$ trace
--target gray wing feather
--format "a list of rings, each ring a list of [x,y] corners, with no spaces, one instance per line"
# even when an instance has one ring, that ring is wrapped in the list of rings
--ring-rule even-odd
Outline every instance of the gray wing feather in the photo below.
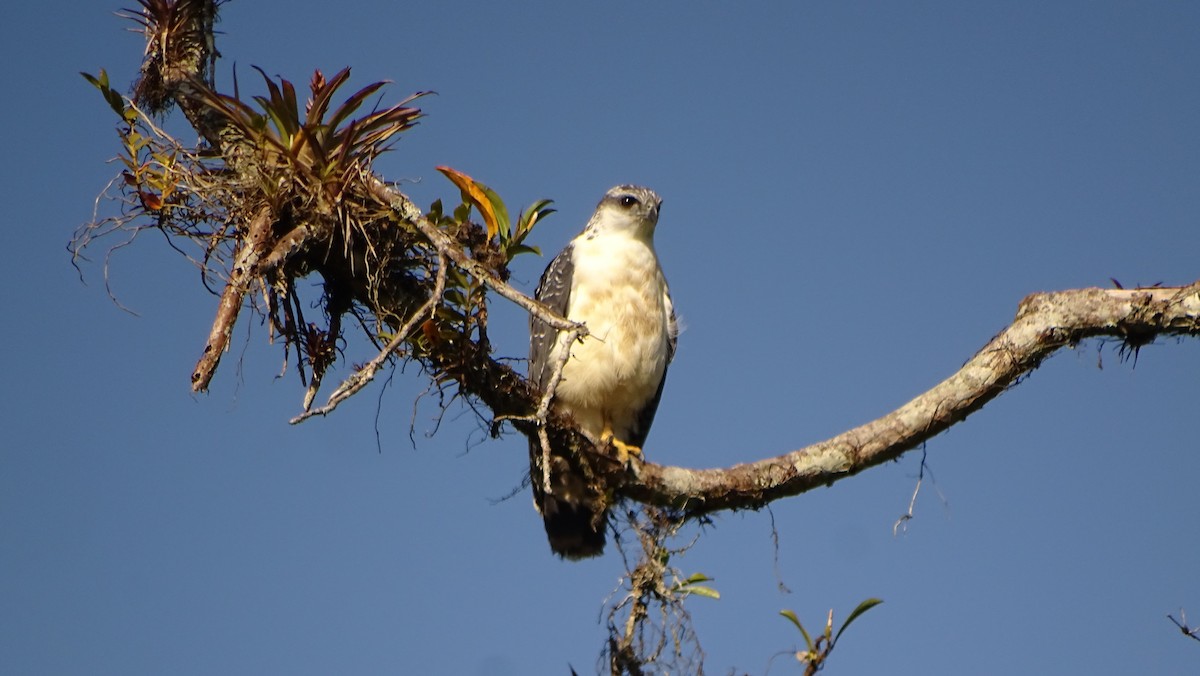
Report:
[[[568,559],[579,559],[598,555],[603,552],[607,525],[603,497],[574,470],[566,458],[551,453],[549,470],[551,490],[546,493],[543,483],[543,454],[536,436],[529,439],[531,486],[536,507],[542,516],[551,550]],[[573,277],[572,245],[568,245],[548,264],[535,293],[535,297],[564,318],[567,314]],[[530,346],[529,381],[543,390],[552,370],[551,356],[560,332],[531,314],[530,325],[531,338]]]
[[[573,277],[573,245],[568,245],[550,263],[543,274],[535,293],[535,298],[564,318],[567,314]],[[558,331],[532,314],[530,320],[530,333],[529,380],[540,388],[544,388],[551,372],[550,355],[558,339]]]

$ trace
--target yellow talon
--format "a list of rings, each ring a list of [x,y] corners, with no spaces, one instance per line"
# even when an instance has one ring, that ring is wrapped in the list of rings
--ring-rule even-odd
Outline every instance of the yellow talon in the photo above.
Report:
[[[618,452],[618,460],[623,464],[628,464],[632,457],[642,458],[642,450],[640,447],[628,444],[614,438],[610,440]]]
[[[606,445],[615,437],[610,422],[605,421],[599,440],[601,445]]]
[[[617,457],[620,463],[627,465],[632,457],[642,458],[642,449],[638,446],[628,444],[616,438],[611,428],[611,424],[606,422],[599,441],[602,446],[611,443],[613,447],[617,450]]]

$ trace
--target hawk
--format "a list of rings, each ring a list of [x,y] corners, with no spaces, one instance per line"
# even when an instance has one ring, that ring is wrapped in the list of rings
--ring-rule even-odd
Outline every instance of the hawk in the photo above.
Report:
[[[678,330],[669,289],[652,242],[661,204],[660,196],[644,186],[620,185],[607,191],[583,231],[551,261],[540,280],[535,297],[561,316],[586,325],[589,334],[572,345],[554,396],[554,409],[569,415],[583,433],[599,447],[615,446],[621,461],[640,454],[662,394],[667,368],[674,355]],[[602,491],[574,472],[562,456],[552,452],[548,486],[543,484],[542,451],[537,439],[530,439],[531,473],[535,505],[542,515],[551,549],[562,557],[577,559],[599,555],[604,549],[607,503]],[[531,316],[530,381],[544,391],[561,356],[558,330]]]

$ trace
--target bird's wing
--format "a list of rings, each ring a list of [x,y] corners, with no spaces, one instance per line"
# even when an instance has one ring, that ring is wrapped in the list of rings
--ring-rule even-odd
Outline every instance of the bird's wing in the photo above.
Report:
[[[543,274],[535,293],[535,298],[545,304],[556,313],[565,318],[568,309],[574,269],[573,260],[573,245],[568,245],[550,263]],[[551,354],[558,339],[558,331],[548,324],[531,314],[530,323],[531,339],[530,343],[529,380],[540,388],[544,388],[552,370],[550,362]]]
[[[664,281],[664,304],[667,310],[668,320],[668,352],[667,359],[668,365],[672,361],[675,354],[678,340],[679,328],[677,317],[670,294],[669,290]]]

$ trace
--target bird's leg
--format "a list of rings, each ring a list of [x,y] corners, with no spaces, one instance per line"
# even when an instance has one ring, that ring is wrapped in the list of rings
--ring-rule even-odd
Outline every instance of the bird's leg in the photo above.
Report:
[[[642,449],[637,446],[628,444],[616,438],[611,426],[611,422],[606,421],[600,436],[600,444],[605,445],[611,443],[613,447],[617,450],[617,458],[620,463],[624,465],[629,464],[631,457],[642,458]]]
[[[618,459],[621,464],[628,465],[632,457],[642,458],[642,449],[637,446],[627,444],[615,438],[610,441],[618,452]]]

